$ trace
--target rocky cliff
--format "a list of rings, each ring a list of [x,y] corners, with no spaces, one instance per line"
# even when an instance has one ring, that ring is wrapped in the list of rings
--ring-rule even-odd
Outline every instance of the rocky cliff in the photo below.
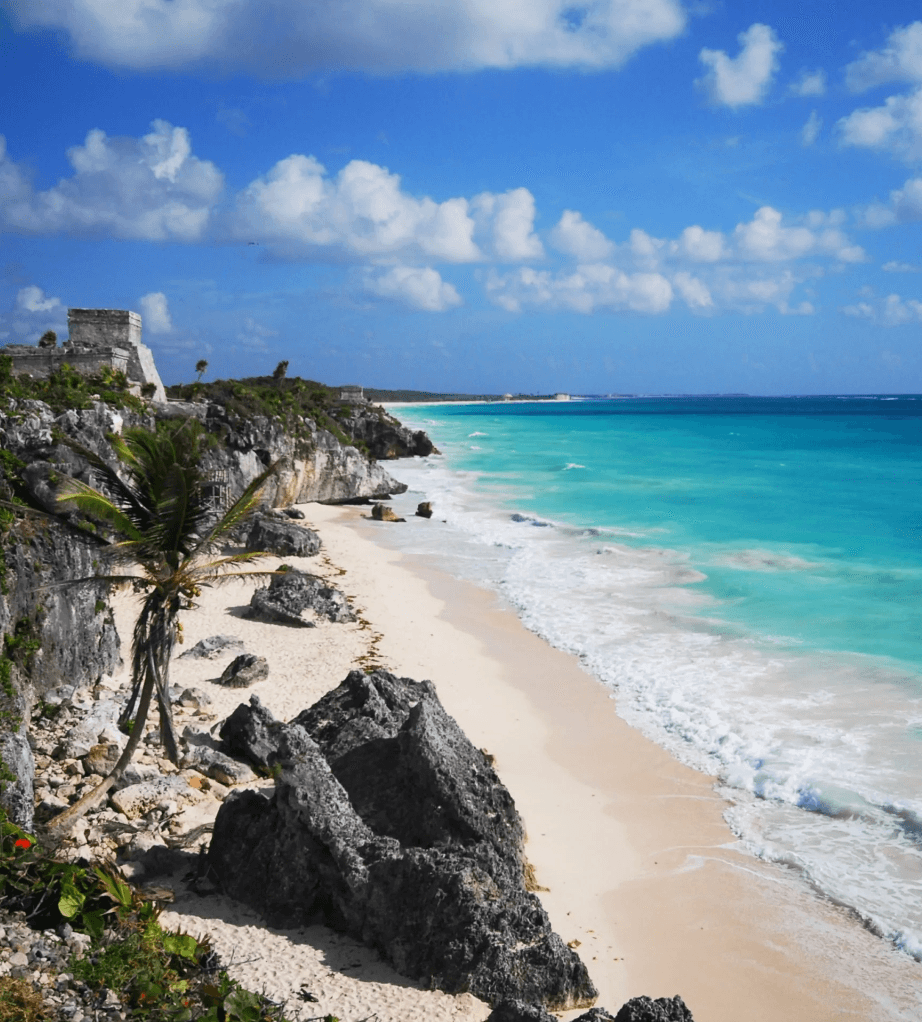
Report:
[[[103,675],[114,673],[120,661],[119,641],[106,600],[108,591],[104,584],[63,585],[74,580],[94,576],[100,565],[100,547],[50,520],[15,518],[7,511],[0,529],[0,634],[4,645],[0,654],[0,709],[0,754],[9,774],[0,801],[21,826],[31,827],[34,765],[27,737],[29,723],[44,694],[60,685],[90,685]],[[12,402],[0,415],[0,439],[7,496],[12,495],[19,477],[29,481],[25,485],[47,504],[50,499],[50,479],[68,464],[66,453],[53,442],[53,427],[91,442],[104,442],[104,431],[111,428],[111,414],[102,406],[91,411],[68,412],[56,417],[41,402]]]
[[[8,397],[0,403],[0,497],[7,499],[17,493],[32,505],[56,513],[55,491],[60,476],[68,474],[92,485],[95,481],[86,463],[61,440],[68,437],[115,464],[107,436],[129,423],[155,427],[158,417],[195,416],[218,441],[208,454],[206,469],[214,481],[216,499],[233,500],[267,465],[278,462],[279,468],[262,495],[267,507],[312,501],[337,502],[381,498],[406,489],[361,449],[341,440],[306,416],[285,427],[277,417],[235,414],[218,403],[152,403],[144,412],[116,409],[96,400],[89,408],[58,410],[40,400]],[[19,517],[6,510],[0,524],[0,718],[0,801],[21,825],[31,827],[33,762],[26,735],[31,717],[43,694],[65,683],[82,686],[114,671],[120,660],[118,640],[107,604],[107,588],[102,584],[62,585],[97,573],[103,561],[102,547],[49,519]],[[394,423],[371,417],[386,427],[389,439],[376,445],[396,451]],[[370,421],[362,435],[374,438],[374,425]]]

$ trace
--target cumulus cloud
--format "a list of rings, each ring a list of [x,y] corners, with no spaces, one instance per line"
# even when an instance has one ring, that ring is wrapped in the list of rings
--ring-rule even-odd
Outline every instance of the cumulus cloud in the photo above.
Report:
[[[811,226],[799,225],[785,226],[781,212],[765,205],[755,212],[752,222],[737,225],[734,231],[736,250],[742,259],[751,261],[774,262],[796,259],[809,255],[832,255],[843,262],[852,263],[864,261],[867,256],[859,246],[853,245],[839,228],[829,223],[824,214],[816,213]]]
[[[6,0],[17,25],[66,32],[78,56],[110,66],[157,70],[195,68],[251,73],[271,78],[297,79],[317,70],[359,70],[382,74],[542,66],[596,69],[617,67],[641,47],[677,37],[687,22],[680,0],[441,0],[437,3],[408,3],[404,0],[168,0],[30,0]]]
[[[43,289],[36,285],[28,285],[18,290],[13,308],[9,313],[0,315],[0,340],[8,343],[11,339],[18,343],[35,342],[47,329],[55,330],[59,335],[66,332],[66,308],[59,298],[47,295]]]
[[[860,92],[880,84],[896,81],[922,82],[922,22],[917,21],[909,25],[895,29],[889,37],[885,46],[879,50],[866,52],[846,67],[846,83],[853,91]]]
[[[173,325],[166,295],[162,292],[152,292],[140,298],[143,326],[146,331],[157,334],[170,333],[173,329]]]
[[[303,255],[310,249],[336,250],[355,256],[371,257],[411,251],[448,262],[470,262],[482,257],[473,239],[475,224],[469,213],[469,204],[465,198],[453,198],[439,204],[429,198],[417,199],[401,191],[400,177],[377,165],[361,160],[352,160],[334,177],[329,177],[324,167],[313,156],[293,155],[281,160],[265,175],[252,182],[239,196],[226,228],[233,237],[273,245],[285,254]]]
[[[794,96],[801,97],[812,97],[824,95],[827,87],[827,77],[825,71],[820,69],[813,71],[804,70],[794,82],[789,86],[789,93]]]
[[[709,69],[705,76],[698,80],[698,84],[706,90],[714,103],[734,107],[761,103],[766,96],[779,63],[778,58],[784,46],[770,27],[756,22],[737,37],[741,47],[740,52],[735,58],[729,57],[725,51],[702,49],[699,55],[699,61]]]
[[[598,263],[581,266],[571,272],[538,271],[530,267],[522,267],[504,275],[491,271],[486,283],[487,295],[494,303],[508,311],[517,312],[526,307],[568,310],[588,314],[600,309],[611,311],[629,311],[654,314],[667,311],[672,301],[673,291],[669,281],[663,275],[652,273],[627,274],[612,266]]]
[[[816,110],[813,110],[808,119],[801,130],[801,140],[804,146],[810,146],[814,144],[819,136],[823,122]]]
[[[559,251],[580,261],[587,262],[603,260],[613,253],[614,246],[603,233],[583,219],[579,212],[565,210],[560,220],[550,233],[551,244]]]
[[[156,119],[149,134],[141,138],[109,137],[100,128],[89,131],[83,145],[73,147],[66,153],[75,173],[48,190],[36,192],[6,152],[5,142],[0,145],[0,228],[35,234],[61,233],[77,235],[98,235],[126,239],[195,241],[205,234],[211,209],[223,190],[223,176],[213,164],[193,156],[187,130]]]
[[[875,305],[868,302],[861,302],[843,307],[841,311],[847,315],[856,318],[866,319],[877,324],[890,327],[922,322],[922,302],[915,299],[902,299],[898,294],[892,294]]]
[[[368,294],[394,302],[413,309],[434,312],[440,312],[462,304],[462,300],[453,285],[444,281],[436,269],[405,266],[394,266],[386,271],[377,273],[367,271],[364,278],[364,289]]]
[[[670,250],[672,254],[696,262],[710,263],[719,261],[727,255],[725,238],[722,232],[705,230],[697,224],[684,229],[678,240],[671,243]]]
[[[839,120],[838,127],[842,144],[885,151],[908,162],[914,162],[922,156],[922,87],[908,94],[888,97],[881,106],[859,109]]]
[[[62,302],[56,297],[47,297],[42,289],[35,285],[30,285],[19,290],[17,294],[16,307],[19,312],[40,313],[62,310]]]
[[[892,272],[897,273],[904,272],[913,273],[922,272],[922,266],[907,263],[894,260],[883,264],[881,268],[886,272]]]
[[[891,191],[888,204],[874,203],[859,211],[858,216],[864,226],[875,228],[887,227],[899,223],[907,223],[922,220],[922,178],[911,178],[906,181],[902,188]]]
[[[489,235],[493,254],[502,261],[511,262],[527,261],[540,258],[545,254],[542,243],[534,231],[535,204],[533,195],[525,188],[517,188],[501,194],[483,193],[473,199],[471,205],[479,229],[484,235]]]

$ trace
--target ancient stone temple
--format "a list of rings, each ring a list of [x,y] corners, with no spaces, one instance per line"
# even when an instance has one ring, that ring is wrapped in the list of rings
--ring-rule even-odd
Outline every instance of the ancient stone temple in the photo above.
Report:
[[[89,374],[107,366],[124,372],[130,381],[139,385],[153,384],[152,400],[166,401],[166,394],[151,351],[141,340],[142,320],[138,313],[126,310],[68,309],[69,338],[61,347],[22,345],[12,344],[0,349],[0,353],[13,357],[13,373],[46,377],[65,362],[79,372]]]

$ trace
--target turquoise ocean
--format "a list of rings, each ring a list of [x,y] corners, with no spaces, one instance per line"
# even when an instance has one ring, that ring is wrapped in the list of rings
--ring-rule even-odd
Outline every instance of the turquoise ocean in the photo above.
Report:
[[[871,931],[922,961],[922,529],[922,398],[911,397],[674,397],[534,403],[399,406],[393,410],[405,424],[427,430],[443,455],[400,462],[395,475],[411,487],[398,506],[411,511],[416,500],[431,499],[437,512],[429,528],[408,529],[396,542],[407,551],[428,554],[445,570],[498,590],[529,627],[557,647],[578,655],[586,668],[617,695],[619,714],[682,761],[717,776],[731,829],[753,854],[788,866],[817,891],[854,911]]]

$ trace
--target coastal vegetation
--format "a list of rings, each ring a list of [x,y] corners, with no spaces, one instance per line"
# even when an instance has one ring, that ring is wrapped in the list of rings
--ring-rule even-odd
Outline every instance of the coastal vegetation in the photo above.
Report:
[[[131,585],[144,596],[134,631],[132,649],[132,689],[118,722],[129,736],[124,750],[107,778],[51,822],[57,828],[100,802],[123,774],[140,742],[152,698],[158,705],[161,741],[173,764],[181,757],[173,725],[168,679],[170,658],[180,629],[179,613],[192,607],[203,586],[217,585],[243,573],[232,570],[260,556],[255,551],[219,556],[216,552],[231,532],[255,510],[262,486],[275,469],[274,464],[254,479],[222,515],[215,514],[201,468],[201,452],[207,434],[195,419],[162,422],[155,431],[136,426],[109,440],[119,461],[120,473],[95,452],[70,441],[69,446],[82,456],[105,483],[105,489],[98,489],[72,478],[65,481],[58,502],[75,508],[86,518],[78,527],[109,532],[108,554],[111,561],[131,567],[122,574],[99,574],[88,580],[74,579],[68,585],[102,581],[111,585]]]
[[[30,375],[13,375],[13,357],[0,354],[0,402],[6,404],[9,399],[21,400],[27,399],[44,401],[55,413],[90,408],[94,402],[102,401],[114,408],[131,410],[140,414],[146,410],[146,402],[131,391],[128,379],[120,370],[105,366],[92,374],[82,374],[66,363],[62,364],[46,378],[37,378]]]

